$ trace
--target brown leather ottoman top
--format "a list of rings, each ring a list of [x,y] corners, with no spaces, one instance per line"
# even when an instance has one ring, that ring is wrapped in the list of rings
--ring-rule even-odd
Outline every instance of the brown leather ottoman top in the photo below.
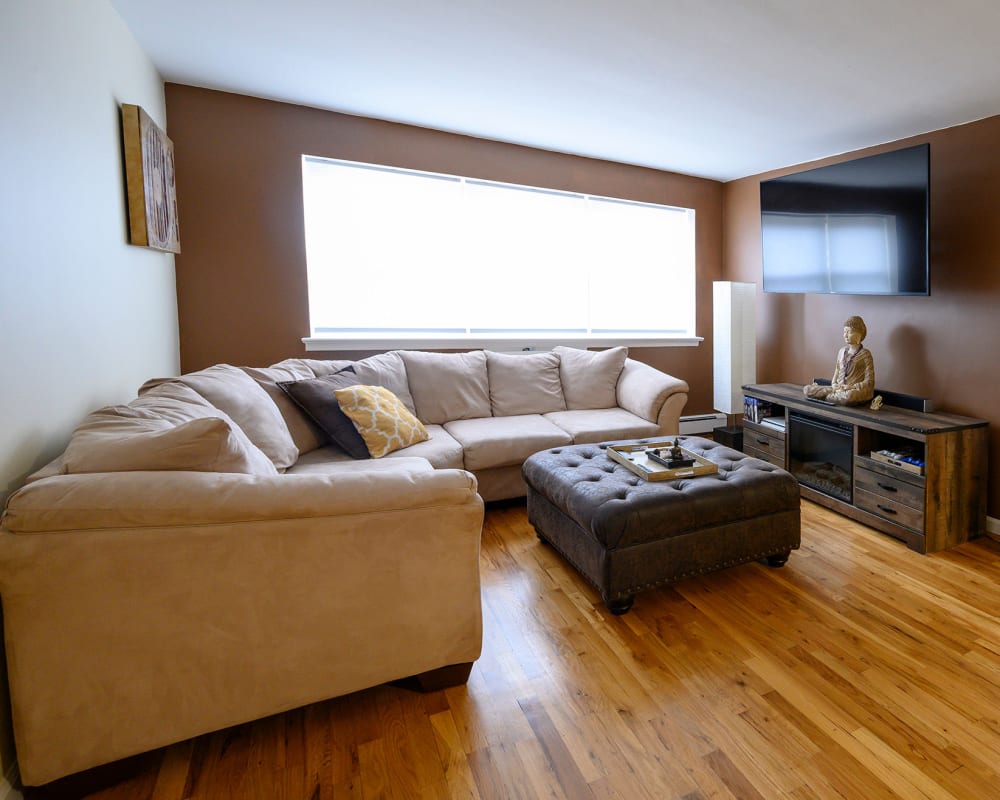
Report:
[[[584,530],[589,531],[605,548],[615,549],[685,534],[693,531],[798,508],[800,500],[799,485],[792,475],[768,463],[706,439],[681,436],[683,447],[719,465],[717,474],[651,483],[609,458],[605,451],[610,443],[576,445],[554,448],[534,454],[524,463],[523,474],[531,490],[541,494]],[[652,441],[640,439],[628,443]]]

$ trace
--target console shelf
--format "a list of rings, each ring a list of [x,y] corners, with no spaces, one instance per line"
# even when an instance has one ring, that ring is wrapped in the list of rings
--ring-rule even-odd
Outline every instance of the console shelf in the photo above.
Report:
[[[797,473],[802,496],[904,541],[912,549],[924,553],[947,549],[985,532],[988,446],[988,421],[950,414],[915,411],[886,405],[876,412],[865,406],[826,405],[805,399],[800,384],[746,384],[744,394],[772,414],[755,422],[744,418],[744,452]],[[830,456],[834,464],[808,465],[819,478],[803,473],[801,455],[795,451],[802,434],[796,426],[809,427],[810,423],[833,432],[842,443],[840,456]],[[880,450],[912,457],[913,464],[880,454]]]

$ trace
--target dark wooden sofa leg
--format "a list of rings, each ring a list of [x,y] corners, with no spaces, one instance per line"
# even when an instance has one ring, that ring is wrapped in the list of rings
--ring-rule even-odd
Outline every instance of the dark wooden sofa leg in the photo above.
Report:
[[[411,677],[417,689],[422,692],[431,692],[464,684],[468,681],[474,661],[441,667]]]
[[[767,557],[767,562],[769,566],[775,568],[783,566],[787,561],[790,555],[790,551],[785,551],[785,552],[773,555]]]

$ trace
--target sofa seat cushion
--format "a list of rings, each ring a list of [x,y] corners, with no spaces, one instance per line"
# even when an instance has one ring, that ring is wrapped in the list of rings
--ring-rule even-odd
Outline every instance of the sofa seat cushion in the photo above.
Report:
[[[439,353],[416,351],[402,351],[401,355],[404,362],[417,417],[425,424],[442,424],[454,420],[488,417],[492,415],[490,400],[486,356],[484,350],[465,353]]]
[[[420,457],[426,459],[434,468],[443,469],[465,469],[465,463],[462,445],[451,436],[442,425],[425,425],[429,438],[425,441],[414,444],[400,450],[387,454],[383,460],[398,458]]]
[[[444,423],[444,429],[459,442],[464,450],[465,469],[474,470],[520,464],[530,455],[541,450],[571,443],[571,438],[566,432],[540,415],[533,414],[502,417],[487,417],[475,419],[461,419]]]
[[[396,458],[368,459],[361,461],[353,459],[335,445],[329,445],[317,449],[301,457],[298,463],[286,471],[285,475],[325,474],[329,475],[383,472],[403,472],[411,474],[421,474],[431,472],[435,469],[425,458]]]
[[[307,453],[302,454],[296,464],[286,470],[285,475],[313,474],[326,474],[344,469],[365,469],[370,463],[380,463],[370,459],[359,461],[354,459],[338,446],[330,444],[318,448]]]
[[[572,437],[573,442],[577,444],[592,443],[621,439],[641,438],[658,435],[659,431],[658,425],[621,408],[564,411],[545,414],[545,419],[562,429]]]
[[[510,354],[487,351],[487,361],[490,398],[493,416],[506,416],[530,414],[542,414],[547,412],[565,410],[566,404],[563,394],[559,369],[559,357],[553,352],[526,354]]]
[[[463,447],[440,425],[427,425],[428,440],[393,452],[378,460],[370,459],[362,461],[353,460],[345,451],[335,445],[326,446],[302,455],[296,465],[288,469],[286,474],[298,474],[310,472],[327,472],[326,465],[333,464],[353,465],[359,469],[368,469],[372,464],[399,459],[423,459],[434,469],[464,469]]]

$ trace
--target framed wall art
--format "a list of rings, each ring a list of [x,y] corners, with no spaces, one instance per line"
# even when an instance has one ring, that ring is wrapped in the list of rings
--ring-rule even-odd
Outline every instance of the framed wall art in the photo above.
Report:
[[[179,225],[176,198],[173,143],[142,108],[131,104],[121,104],[130,243],[172,253],[180,253]]]

